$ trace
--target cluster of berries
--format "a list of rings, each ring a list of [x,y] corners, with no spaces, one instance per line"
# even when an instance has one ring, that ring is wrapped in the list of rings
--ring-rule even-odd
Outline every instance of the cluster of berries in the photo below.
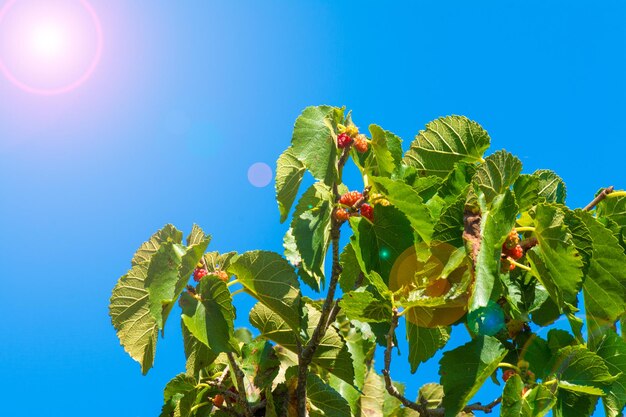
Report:
[[[346,193],[340,197],[339,203],[348,208],[338,208],[335,213],[336,220],[341,221],[347,221],[352,215],[356,215],[360,211],[360,215],[373,222],[374,218],[373,207],[366,203],[362,203],[358,208],[354,207],[363,197],[362,193],[355,191]]]
[[[520,360],[517,365],[520,371],[520,376],[525,385],[522,391],[522,395],[526,394],[530,387],[536,383],[536,377],[534,373],[529,370],[529,365],[528,361]],[[505,383],[509,378],[518,373],[512,369],[508,369],[503,372],[502,378]]]
[[[364,134],[359,134],[358,128],[353,125],[347,126],[339,125],[338,128],[340,134],[338,135],[337,140],[337,145],[339,149],[344,149],[354,144],[354,146],[358,152],[363,153],[367,151],[369,147],[369,142]]]
[[[524,251],[520,243],[519,235],[514,228],[509,234],[503,244],[502,249],[503,261],[510,257],[514,260],[518,260],[524,255]],[[508,269],[511,270],[515,269],[515,265],[511,263],[508,263]]]
[[[194,271],[193,276],[194,281],[198,282],[205,276],[209,274],[209,273],[206,269],[202,263],[198,263]],[[221,270],[216,270],[210,274],[217,276],[221,280],[225,282],[229,281],[229,276],[225,271]]]

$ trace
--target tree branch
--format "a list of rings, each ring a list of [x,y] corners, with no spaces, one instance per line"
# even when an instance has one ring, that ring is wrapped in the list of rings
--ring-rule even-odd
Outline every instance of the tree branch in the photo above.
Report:
[[[248,417],[252,417],[252,411],[250,410],[250,406],[247,400],[245,383],[244,382],[244,374],[243,372],[237,363],[235,358],[232,352],[227,352],[227,356],[229,361],[230,366],[235,376],[238,394],[238,401],[239,405],[243,408],[244,416]]]
[[[339,261],[339,251],[340,229],[341,223],[335,217],[335,213],[338,207],[334,206],[332,210],[331,217],[331,225],[332,265],[331,277],[328,288],[327,294],[323,305],[319,321],[310,339],[306,345],[299,350],[298,357],[298,381],[296,390],[298,417],[305,417],[307,414],[306,407],[307,393],[307,389],[306,385],[308,373],[308,368],[319,345],[328,328],[335,319],[339,309],[338,303],[335,299],[335,294],[341,269]],[[338,170],[338,180],[333,183],[333,195],[336,202],[340,199],[338,185],[341,181],[343,168],[349,155],[349,147],[344,149],[337,166]]]
[[[588,205],[583,208],[584,211],[589,211],[593,209],[596,205],[607,197],[607,195],[613,192],[614,188],[613,186],[610,186],[606,188],[591,201]]]
[[[395,337],[395,330],[398,325],[399,317],[397,308],[394,308],[389,331],[386,337],[387,343],[384,355],[384,368],[382,372],[385,382],[386,389],[389,394],[400,401],[405,407],[412,409],[420,413],[420,415],[428,415],[425,407],[409,400],[401,394],[393,384],[390,374],[391,357],[393,348],[393,341]]]

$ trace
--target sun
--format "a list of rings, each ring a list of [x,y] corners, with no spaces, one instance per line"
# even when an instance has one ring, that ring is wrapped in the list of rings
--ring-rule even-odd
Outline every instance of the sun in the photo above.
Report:
[[[103,36],[100,21],[93,7],[85,0],[9,0],[0,9],[0,70],[9,81],[26,92],[43,95],[55,95],[70,92],[85,83],[95,71],[101,59],[103,47]]]

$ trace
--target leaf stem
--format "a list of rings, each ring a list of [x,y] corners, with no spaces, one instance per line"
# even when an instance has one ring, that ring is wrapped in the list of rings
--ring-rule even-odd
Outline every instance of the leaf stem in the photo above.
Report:
[[[197,404],[192,407],[191,408],[189,411],[189,415],[191,415],[197,410],[205,406],[211,405],[213,403],[211,402],[204,402]]]
[[[622,197],[626,196],[626,191],[615,191],[605,196],[607,197],[604,198],[611,198]]]
[[[526,227],[515,227],[516,232],[533,232],[535,231],[535,227],[528,226]]]
[[[519,374],[521,374],[521,370],[516,366],[512,364],[504,362],[502,362],[498,364],[499,369],[500,368],[509,368],[514,370]]]
[[[529,272],[533,271],[532,270],[531,268],[527,266],[517,262],[512,258],[511,257],[507,257],[507,261],[519,268]]]
[[[226,287],[230,287],[239,283],[240,281],[237,279],[235,279],[231,281],[226,284],[228,286]]]
[[[233,297],[238,294],[245,292],[245,288],[241,288],[241,289],[235,291],[231,293],[231,297]]]

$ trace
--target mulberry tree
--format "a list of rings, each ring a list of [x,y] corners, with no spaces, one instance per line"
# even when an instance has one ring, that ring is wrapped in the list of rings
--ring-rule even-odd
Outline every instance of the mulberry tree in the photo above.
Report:
[[[600,405],[608,416],[619,416],[626,403],[626,332],[622,326],[626,311],[626,192],[604,187],[584,209],[567,207],[565,182],[549,169],[523,174],[521,160],[503,149],[488,154],[490,136],[479,124],[461,116],[446,116],[430,122],[405,149],[399,137],[372,123],[367,131],[359,130],[343,107],[320,106],[306,108],[296,120],[290,145],[276,161],[276,196],[281,222],[289,221],[282,254],[259,250],[242,253],[209,251],[210,236],[195,224],[188,236],[169,224],[140,246],[131,261],[131,269],[116,282],[110,301],[110,316],[122,346],[146,374],[153,365],[158,337],[176,304],[180,306],[186,370],[166,384],[161,416],[327,416],[464,416],[491,412],[499,404],[501,416],[589,416]],[[434,382],[422,386],[416,398],[405,393],[404,385],[391,374],[391,360],[406,360],[412,374],[442,349],[438,375],[423,375]],[[237,294],[244,291],[258,301],[249,313],[250,328],[234,328]],[[477,402],[482,385],[490,378],[500,386],[500,395]],[[350,187],[342,181],[345,165],[355,164],[363,183]],[[452,332],[464,333],[469,342],[459,346],[447,346]],[[570,330],[546,328],[563,316]],[[300,186],[307,171],[316,182],[304,191]],[[405,326],[406,341],[395,336],[398,326]]]

